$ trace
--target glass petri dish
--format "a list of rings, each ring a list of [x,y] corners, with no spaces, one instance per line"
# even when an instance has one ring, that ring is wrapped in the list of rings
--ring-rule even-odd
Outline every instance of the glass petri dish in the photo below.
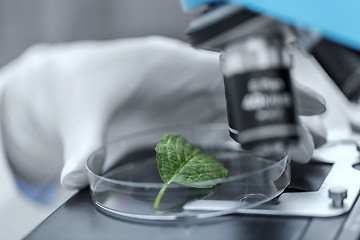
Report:
[[[94,204],[98,210],[113,217],[152,220],[174,220],[185,217],[204,218],[233,213],[239,208],[252,208],[272,199],[282,193],[290,181],[289,159],[287,155],[282,159],[270,159],[262,158],[241,149],[239,144],[233,141],[229,136],[227,126],[222,124],[203,124],[199,125],[187,125],[163,128],[147,131],[121,138],[106,145],[94,152],[87,161],[88,176],[91,196]],[[180,134],[195,146],[217,159],[229,170],[227,177],[215,182],[197,182],[197,187],[189,187],[172,182],[167,188],[162,198],[158,209],[154,209],[153,205],[156,198],[163,185],[157,168],[155,147],[164,133],[176,133]],[[185,206],[198,200],[216,203],[222,203],[222,208],[202,209],[186,208]],[[216,185],[210,188],[202,188],[210,185]]]

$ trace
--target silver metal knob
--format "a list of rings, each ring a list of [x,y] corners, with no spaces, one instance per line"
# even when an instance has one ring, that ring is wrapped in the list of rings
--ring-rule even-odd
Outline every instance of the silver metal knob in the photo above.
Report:
[[[344,199],[347,198],[347,190],[345,187],[341,186],[335,186],[337,187],[333,187],[329,188],[329,197],[333,200],[332,202],[332,206],[335,208],[342,208],[344,205]]]

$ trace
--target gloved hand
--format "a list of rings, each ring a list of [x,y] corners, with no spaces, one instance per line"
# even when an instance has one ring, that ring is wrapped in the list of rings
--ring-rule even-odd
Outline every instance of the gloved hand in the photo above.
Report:
[[[61,182],[67,189],[79,189],[87,184],[85,163],[90,154],[102,144],[110,123],[117,124],[123,135],[166,125],[203,122],[226,122],[226,115],[223,82],[219,67],[219,57],[217,53],[197,50],[179,41],[158,37],[141,38],[102,42],[85,42],[57,45],[39,45],[31,48],[16,60],[5,67],[0,73],[0,83],[2,83],[2,131],[4,147],[15,174],[32,183],[43,182],[54,178],[61,170]],[[304,134],[301,142],[294,152],[294,160],[305,162],[310,159],[315,146],[324,142],[325,134],[318,125],[304,125]],[[325,109],[325,104],[321,97],[310,89],[297,85],[300,114],[313,115],[322,113]]]

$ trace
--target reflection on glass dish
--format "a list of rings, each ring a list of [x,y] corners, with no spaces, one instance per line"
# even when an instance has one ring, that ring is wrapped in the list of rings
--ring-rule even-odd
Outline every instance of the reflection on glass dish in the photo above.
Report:
[[[266,159],[258,157],[249,152],[241,150],[240,146],[231,139],[228,134],[227,126],[219,124],[205,124],[201,125],[188,125],[164,128],[144,132],[119,139],[95,151],[88,160],[87,165],[91,194],[94,204],[100,211],[115,217],[126,217],[153,220],[173,220],[184,217],[190,217],[203,218],[232,213],[238,208],[250,208],[270,200],[279,195],[290,182],[289,161],[287,157],[277,160]],[[179,133],[194,145],[221,162],[229,171],[228,177],[218,182],[213,188],[193,188],[174,183],[168,186],[162,198],[158,209],[154,209],[153,204],[163,184],[157,168],[155,147],[164,133]],[[186,208],[191,202],[203,199],[217,201],[224,203],[231,201],[232,205],[226,208],[207,210]],[[209,181],[196,183],[200,185],[209,185]],[[235,200],[239,204],[234,204]]]

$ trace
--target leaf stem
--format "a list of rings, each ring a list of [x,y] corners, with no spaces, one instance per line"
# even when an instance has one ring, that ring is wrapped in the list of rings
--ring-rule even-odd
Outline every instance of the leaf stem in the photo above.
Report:
[[[166,189],[169,184],[167,183],[165,183],[162,187],[157,196],[155,200],[154,205],[153,204],[154,209],[158,209],[161,199]]]

